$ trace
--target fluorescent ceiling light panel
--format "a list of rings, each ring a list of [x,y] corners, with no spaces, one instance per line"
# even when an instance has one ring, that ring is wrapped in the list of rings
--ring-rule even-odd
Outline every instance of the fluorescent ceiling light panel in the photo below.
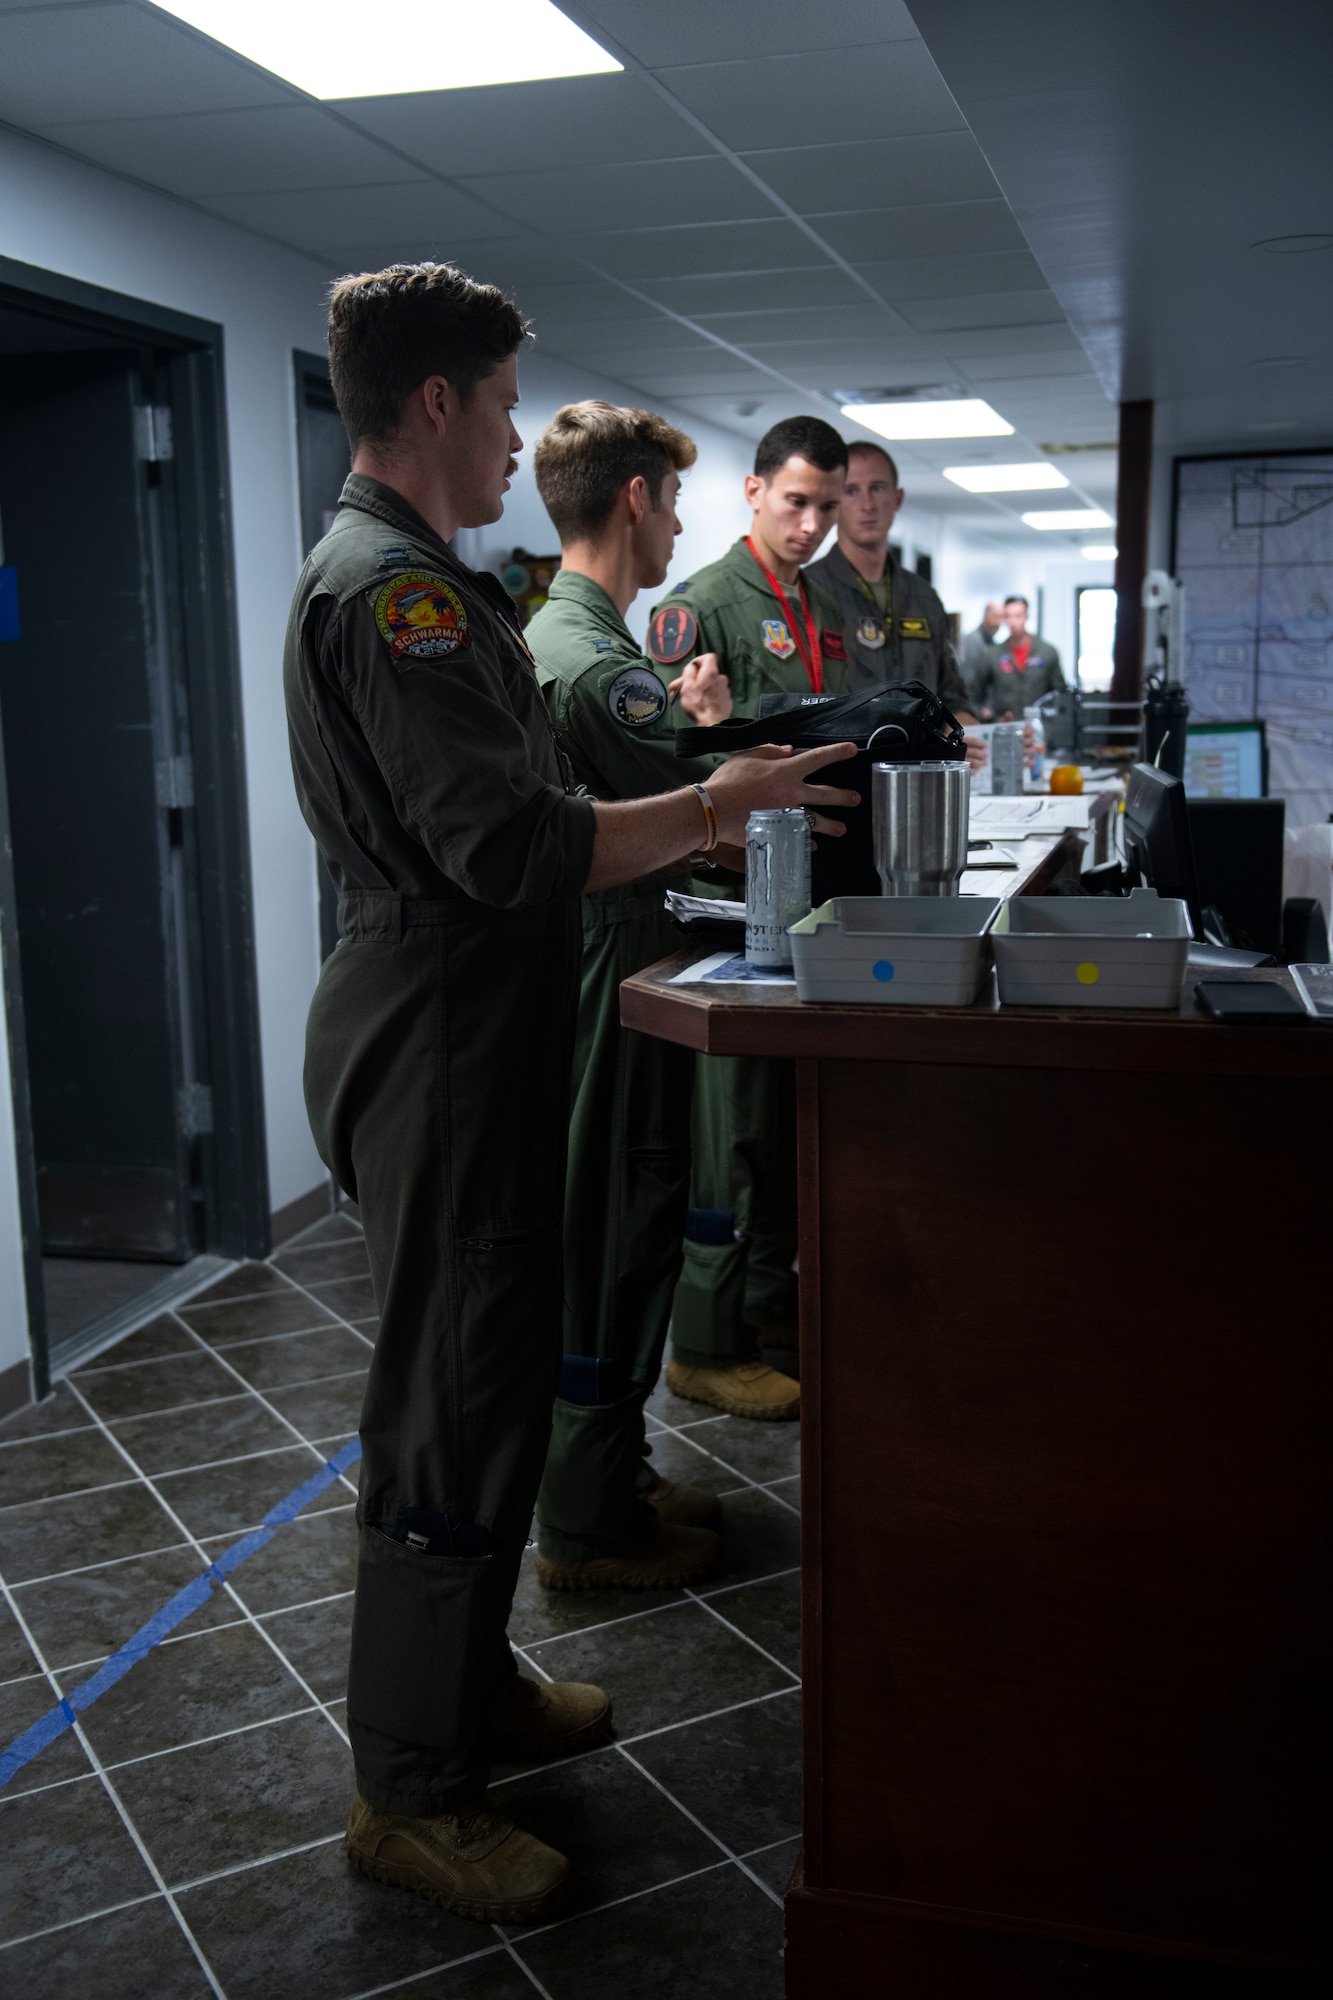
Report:
[[[465,0],[377,0],[370,10],[345,0],[157,0],[164,10],[317,99],[382,96],[618,71],[624,68],[547,0],[483,0],[483,4],[465,4]]]
[[[1070,481],[1055,466],[1043,462],[945,467],[942,475],[971,494],[1030,491],[1068,488]]]
[[[1034,529],[1076,531],[1110,527],[1114,525],[1112,519],[1096,507],[1023,513],[1022,518],[1023,522]]]
[[[890,441],[903,441],[1013,435],[1013,427],[981,399],[951,399],[942,401],[920,400],[842,404],[842,414]]]
[[[1094,544],[1084,546],[1081,551],[1082,556],[1087,559],[1095,561],[1113,561],[1117,559],[1118,553],[1117,547],[1112,544],[1105,545]]]

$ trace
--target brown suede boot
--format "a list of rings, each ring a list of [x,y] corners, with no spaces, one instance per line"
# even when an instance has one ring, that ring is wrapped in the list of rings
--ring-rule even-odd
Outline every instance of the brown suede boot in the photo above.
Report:
[[[613,1705],[605,1693],[595,1686],[577,1683],[540,1683],[516,1674],[493,1703],[488,1716],[488,1738],[493,1755],[508,1761],[570,1755],[593,1746],[610,1732]]]
[[[798,1418],[801,1392],[797,1382],[760,1362],[744,1362],[717,1369],[689,1368],[671,1360],[666,1368],[666,1385],[673,1394],[717,1408],[732,1416],[778,1421]]]
[[[486,1802],[429,1818],[415,1818],[378,1812],[356,1796],[347,1824],[345,1843],[349,1859],[361,1872],[389,1885],[408,1889],[463,1917],[489,1922],[534,1922],[555,1914],[564,1899],[571,1871],[568,1859],[521,1830]]]
[[[722,1521],[722,1502],[717,1496],[688,1484],[671,1482],[663,1477],[657,1485],[639,1496],[652,1506],[661,1521],[693,1528],[719,1528]]]
[[[713,1531],[664,1523],[655,1542],[644,1548],[579,1562],[556,1562],[536,1552],[535,1564],[538,1580],[548,1590],[570,1590],[596,1588],[659,1589],[679,1587],[696,1582],[715,1570],[721,1557],[721,1540]]]

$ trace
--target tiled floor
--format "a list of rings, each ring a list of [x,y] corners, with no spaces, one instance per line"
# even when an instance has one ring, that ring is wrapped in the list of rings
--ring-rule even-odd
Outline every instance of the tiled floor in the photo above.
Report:
[[[352,1778],[343,1717],[352,1578],[354,1473],[332,1485],[0,1790],[0,1989],[33,2000],[194,2000],[340,2000],[391,1992],[410,2000],[713,2000],[775,2000],[782,1993],[780,1900],[797,1848],[799,1785],[797,1429],[715,1418],[659,1388],[651,1403],[654,1459],[663,1472],[725,1494],[727,1567],[703,1592],[545,1594],[525,1565],[510,1631],[531,1674],[597,1680],[615,1697],[614,1744],[548,1768],[498,1770],[495,1795],[521,1824],[570,1854],[578,1866],[578,1894],[559,1923],[508,1930],[467,1923],[350,1872],[340,1845]],[[375,1323],[361,1239],[351,1218],[337,1215],[138,1331],[0,1431],[0,1753],[353,1434]]]

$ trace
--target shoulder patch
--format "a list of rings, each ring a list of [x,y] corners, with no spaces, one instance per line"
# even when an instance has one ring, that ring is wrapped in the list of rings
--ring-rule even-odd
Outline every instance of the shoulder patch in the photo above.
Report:
[[[667,690],[659,678],[645,666],[634,666],[625,669],[612,680],[606,692],[607,704],[614,718],[628,728],[641,728],[653,723],[665,712],[668,701]]]
[[[608,652],[615,650],[615,641],[608,639],[599,639],[592,641],[592,648],[594,652]]]
[[[380,568],[391,567],[401,569],[410,566],[418,557],[418,551],[405,544],[383,546],[378,552],[378,564]]]
[[[823,628],[820,635],[822,652],[827,659],[837,662],[845,662],[848,658],[844,634],[840,628]]]
[[[697,623],[691,611],[686,606],[668,605],[659,609],[651,618],[648,637],[648,649],[652,657],[661,665],[674,665],[694,654],[698,633]]]
[[[395,663],[406,670],[414,661],[447,657],[470,647],[467,613],[460,597],[439,574],[427,571],[410,571],[399,575],[379,589],[374,608],[377,627],[387,642]]]

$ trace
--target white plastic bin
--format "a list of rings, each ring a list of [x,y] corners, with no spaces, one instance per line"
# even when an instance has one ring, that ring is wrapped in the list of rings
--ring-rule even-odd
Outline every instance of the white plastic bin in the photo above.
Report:
[[[1187,907],[1182,900],[1159,898],[1153,890],[1135,889],[1127,899],[1086,897],[1023,897],[1006,900],[991,932],[1001,1002],[1013,1005],[1108,1008],[1173,1008],[1179,1006],[1191,938]]]
[[[989,971],[988,932],[1001,905],[998,898],[965,895],[954,897],[845,897],[826,902],[789,929],[798,996],[802,1001],[963,1006],[975,1000]]]

